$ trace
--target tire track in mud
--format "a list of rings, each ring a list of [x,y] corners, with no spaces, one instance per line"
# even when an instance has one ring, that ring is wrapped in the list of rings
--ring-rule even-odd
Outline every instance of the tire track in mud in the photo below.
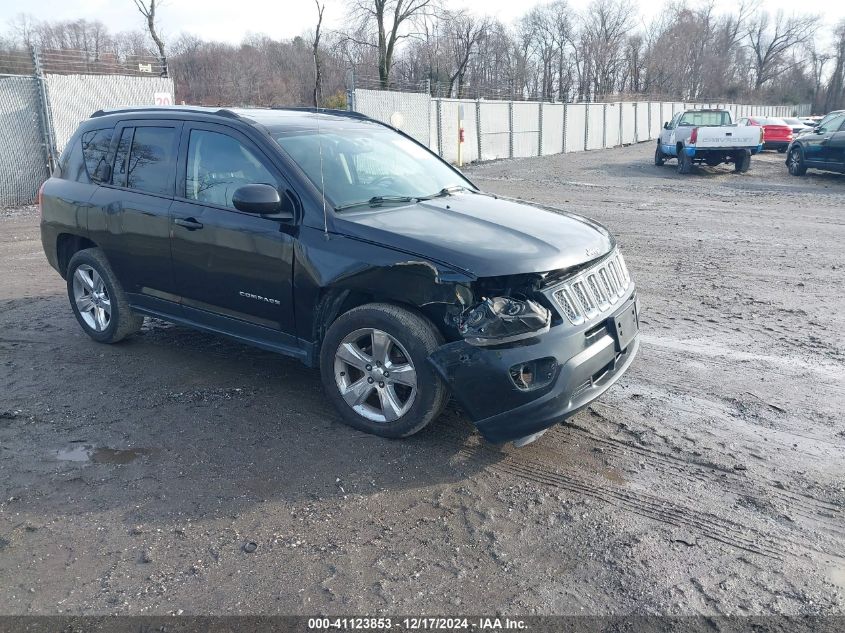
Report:
[[[727,467],[705,461],[681,458],[668,452],[663,452],[609,437],[601,437],[590,430],[577,424],[570,423],[568,427],[601,446],[603,451],[624,459],[628,457],[627,453],[633,454],[647,463],[648,467],[672,478],[715,486],[723,492],[754,501],[761,505],[771,502],[779,503],[787,507],[788,512],[822,524],[833,533],[840,536],[845,535],[845,519],[842,515],[843,508],[835,504],[801,492],[793,492],[780,487],[775,482],[764,480],[756,474],[753,480],[742,476]],[[611,423],[613,422],[593,407],[595,414]]]
[[[692,531],[703,537],[731,547],[779,561],[784,561],[784,553],[795,545],[789,540],[767,534],[706,512],[695,511],[662,498],[599,482],[592,478],[570,472],[554,471],[540,461],[521,456],[509,456],[504,459],[490,464],[488,469],[499,473],[514,476],[532,483],[565,490],[610,505],[629,511],[639,516],[672,526]],[[482,447],[460,449],[459,453],[466,459],[478,459],[487,449]]]
[[[622,509],[663,524],[690,531],[715,542],[774,560],[782,562],[791,551],[818,553],[845,562],[845,552],[834,552],[811,543],[803,542],[761,530],[715,514],[698,510],[652,494],[630,489],[576,469],[566,469],[566,459],[551,460],[547,458],[557,455],[563,458],[552,446],[542,448],[546,458],[541,461],[520,451],[508,454],[496,447],[480,443],[473,446],[465,446],[465,439],[444,429],[439,440],[459,449],[455,454],[464,460],[484,463],[487,470],[539,485],[560,489]],[[677,465],[670,474],[674,479],[682,466],[698,468],[705,478],[697,480],[708,484],[720,483],[716,477],[708,477],[704,471],[709,470],[723,474],[721,470],[675,458]],[[666,454],[655,451],[641,453],[651,459],[670,457]],[[615,455],[631,460],[617,449]],[[593,434],[584,434],[591,441],[597,439]],[[727,493],[744,495],[728,488]],[[811,513],[812,520],[824,519]],[[830,525],[838,525],[835,520],[830,520]],[[572,427],[576,432],[583,433],[580,429]],[[601,445],[612,446],[611,441]],[[626,449],[631,447],[619,441]],[[691,479],[688,471],[684,477]]]

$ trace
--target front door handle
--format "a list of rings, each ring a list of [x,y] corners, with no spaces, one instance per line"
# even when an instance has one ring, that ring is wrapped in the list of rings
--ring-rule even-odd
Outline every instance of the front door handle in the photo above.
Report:
[[[174,220],[175,225],[181,226],[190,230],[195,230],[203,228],[203,224],[195,219],[191,218],[181,219],[183,218],[178,218]]]

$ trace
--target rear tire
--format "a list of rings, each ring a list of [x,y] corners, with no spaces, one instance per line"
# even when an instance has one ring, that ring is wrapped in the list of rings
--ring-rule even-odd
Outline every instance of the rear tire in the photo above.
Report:
[[[115,343],[139,331],[143,325],[144,317],[132,312],[123,290],[104,254],[99,248],[90,248],[76,252],[69,262],[66,275],[68,294],[72,309],[78,321],[87,335],[97,342],[110,344]]]
[[[446,386],[427,360],[428,356],[443,343],[443,338],[431,322],[419,314],[393,304],[373,303],[355,308],[338,317],[328,330],[322,344],[320,358],[321,377],[325,391],[345,423],[360,430],[387,438],[407,437],[419,431],[439,416],[448,399]]]
[[[738,173],[746,173],[750,168],[751,158],[751,154],[748,150],[743,150],[734,155],[734,170]]]
[[[687,155],[685,149],[681,148],[678,154],[678,163],[677,170],[679,174],[690,174],[692,170],[693,163],[691,157]]]
[[[654,162],[655,166],[664,166],[665,162],[665,157],[660,148],[659,141],[655,151]]]
[[[800,177],[806,175],[807,167],[804,158],[803,152],[800,146],[794,146],[789,152],[786,162],[789,173],[794,176]]]

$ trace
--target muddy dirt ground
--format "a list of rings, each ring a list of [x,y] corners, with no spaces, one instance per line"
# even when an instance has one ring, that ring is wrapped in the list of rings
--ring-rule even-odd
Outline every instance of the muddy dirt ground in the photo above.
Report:
[[[33,207],[0,212],[0,614],[330,613],[679,614],[843,614],[845,607],[845,176],[818,174],[799,179],[788,176],[779,153],[756,158],[747,176],[705,167],[687,178],[652,164],[650,143],[618,150],[491,163],[466,170],[482,188],[579,212],[603,222],[617,235],[638,283],[642,306],[642,347],[632,370],[593,406],[523,450],[485,444],[459,410],[451,406],[439,422],[407,441],[385,441],[343,427],[321,392],[318,373],[284,358],[150,319],[140,335],[113,347],[97,345],[85,336],[71,314],[62,280],[44,261]]]

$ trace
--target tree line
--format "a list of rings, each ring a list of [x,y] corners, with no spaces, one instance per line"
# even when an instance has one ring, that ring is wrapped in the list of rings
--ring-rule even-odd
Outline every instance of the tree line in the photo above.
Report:
[[[558,101],[594,101],[651,97],[672,100],[772,103],[812,103],[816,113],[845,107],[845,20],[830,25],[816,15],[771,13],[755,1],[742,1],[733,12],[718,12],[712,2],[698,3],[670,0],[653,20],[645,21],[630,0],[596,0],[579,12],[563,0],[537,4],[512,24],[462,10],[449,9],[441,0],[347,0],[342,30],[327,30],[323,25],[325,5],[314,0],[314,30],[296,37],[278,40],[262,35],[249,35],[239,44],[211,41],[186,33],[165,42],[159,33],[156,0],[133,0],[145,28],[116,34],[100,22],[87,20],[61,21],[39,20],[23,15],[12,21],[0,38],[0,74],[5,53],[21,52],[34,45],[46,50],[67,50],[86,58],[127,58],[153,54],[174,80],[177,101],[209,105],[319,104],[330,107],[345,107],[346,88],[352,79],[360,87],[430,90],[433,95],[472,98],[540,99]]]

